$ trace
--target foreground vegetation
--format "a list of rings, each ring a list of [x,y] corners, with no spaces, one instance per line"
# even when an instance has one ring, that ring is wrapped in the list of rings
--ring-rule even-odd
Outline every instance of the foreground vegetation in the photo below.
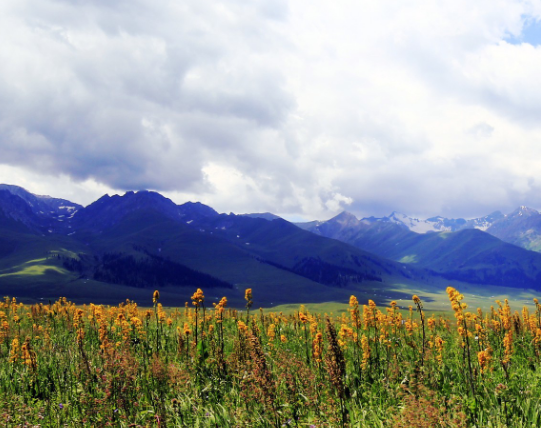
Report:
[[[152,309],[141,309],[131,301],[116,306],[77,306],[63,299],[52,304],[24,305],[7,298],[0,305],[0,425],[8,427],[106,426],[123,427],[510,427],[541,425],[541,378],[540,371],[541,331],[541,308],[536,300],[536,312],[513,313],[506,300],[484,314],[481,310],[469,312],[459,292],[449,286],[447,291],[455,317],[425,316],[421,300],[414,295],[409,311],[401,311],[393,301],[390,307],[379,309],[372,300],[362,307],[352,295],[348,313],[337,316],[308,313],[302,305],[295,314],[253,312],[251,290],[246,290],[246,311],[229,310],[225,297],[211,308],[205,307],[203,293],[199,288],[185,308],[166,310],[159,304],[159,292],[154,292]]]

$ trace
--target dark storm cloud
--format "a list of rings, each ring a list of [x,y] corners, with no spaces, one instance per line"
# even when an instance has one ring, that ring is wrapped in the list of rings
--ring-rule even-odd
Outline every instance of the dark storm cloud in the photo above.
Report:
[[[272,50],[275,36],[271,26],[287,13],[284,3],[258,2],[246,8],[239,3],[218,3],[206,5],[193,2],[157,7],[151,2],[67,2],[43,1],[36,7],[27,2],[12,6],[4,20],[4,32],[15,31],[9,41],[3,43],[0,54],[6,66],[0,86],[0,142],[5,163],[26,166],[44,173],[62,172],[80,181],[91,177],[114,188],[144,188],[185,190],[203,181],[202,168],[218,150],[251,152],[260,128],[275,128],[283,122],[294,101],[283,89],[284,80],[278,67],[265,57],[265,51]]]
[[[326,218],[345,208],[362,215],[385,215],[395,210],[426,217],[439,214],[453,216],[481,215],[519,203],[541,208],[539,197],[541,147],[537,117],[541,109],[541,86],[537,77],[541,64],[541,49],[525,43],[512,45],[504,40],[511,34],[520,37],[526,23],[541,16],[535,3],[510,0],[480,0],[474,5],[465,0],[430,4],[420,1],[406,4],[345,0],[336,4],[319,0],[196,1],[168,2],[163,1],[7,0],[0,2],[0,177],[5,180],[17,174],[24,183],[37,183],[41,193],[54,193],[60,181],[96,197],[99,192],[145,188],[168,192],[181,203],[183,198],[201,200],[223,211],[264,211]]]

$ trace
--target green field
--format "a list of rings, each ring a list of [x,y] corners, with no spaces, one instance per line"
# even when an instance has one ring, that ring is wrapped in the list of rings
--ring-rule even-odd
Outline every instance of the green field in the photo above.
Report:
[[[200,289],[192,295],[188,307],[165,309],[160,303],[164,295],[147,295],[147,310],[129,301],[116,306],[76,305],[64,299],[55,302],[24,305],[7,298],[0,305],[0,425],[8,427],[106,426],[131,428],[156,427],[403,427],[490,427],[507,428],[537,426],[541,423],[540,369],[541,337],[541,307],[536,306],[529,312],[502,302],[492,311],[477,312],[467,297],[450,288],[447,292],[447,310],[430,312],[422,299],[404,301],[402,308],[413,304],[413,311],[351,299],[348,305],[333,303],[282,305],[269,309],[256,309],[257,294],[247,293],[243,311],[228,308],[224,298],[214,307]],[[432,304],[438,307],[442,296],[434,292]]]

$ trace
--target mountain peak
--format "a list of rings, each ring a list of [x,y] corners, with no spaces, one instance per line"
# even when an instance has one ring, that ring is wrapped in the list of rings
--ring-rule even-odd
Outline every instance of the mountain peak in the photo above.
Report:
[[[521,217],[525,217],[523,218],[529,217],[533,215],[539,215],[539,212],[536,210],[523,205],[519,207],[514,211],[507,216],[508,218]]]
[[[59,221],[63,218],[71,215],[76,211],[82,208],[82,206],[67,200],[53,197],[46,195],[36,195],[19,186],[3,184],[0,184],[0,190],[4,190],[15,196],[19,197],[26,202],[34,214],[42,218],[53,218]]]
[[[359,221],[355,215],[347,211],[344,211],[339,214],[330,220],[330,221],[334,221],[339,223],[343,225],[348,225],[357,224]]]
[[[217,211],[210,207],[200,202],[192,202],[190,201],[178,206],[179,211],[182,217],[190,217],[190,221],[195,218],[206,217],[214,217],[219,215]]]
[[[169,199],[156,192],[150,191],[142,190],[137,192],[129,191],[121,196],[117,194],[110,196],[106,194],[84,209],[80,210],[75,213],[74,220],[77,227],[85,227],[97,230],[102,230],[115,224],[128,215],[135,212],[142,211],[148,212],[149,211],[157,212],[165,217],[176,220],[180,218],[177,205]]]
[[[22,192],[31,193],[24,189],[23,187],[14,185],[6,184],[0,184],[0,189],[2,190],[6,190],[13,194],[17,192]]]
[[[402,223],[414,221],[419,221],[416,219],[411,218],[407,215],[396,211],[393,211],[388,217],[384,217],[384,219],[387,219],[394,222]]]

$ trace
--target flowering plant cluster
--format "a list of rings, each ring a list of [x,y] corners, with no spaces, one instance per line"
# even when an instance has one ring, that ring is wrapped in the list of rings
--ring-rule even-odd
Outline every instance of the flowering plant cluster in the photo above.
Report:
[[[337,314],[311,313],[304,305],[292,313],[258,311],[250,313],[253,302],[252,289],[245,290],[246,312],[229,307],[226,296],[207,309],[203,291],[198,288],[184,308],[163,308],[158,290],[153,293],[150,308],[141,308],[131,300],[116,306],[76,305],[63,298],[52,304],[24,305],[9,297],[0,303],[0,426],[18,426],[235,427],[240,426],[283,427],[323,427],[394,426],[398,427],[537,426],[541,423],[541,400],[538,389],[541,354],[541,306],[535,300],[535,311],[513,312],[507,300],[486,311],[468,312],[463,295],[450,286],[447,290],[453,317],[426,313],[420,296],[414,295],[410,307],[401,309],[395,300],[381,308],[371,299],[364,305],[351,295],[349,309]]]

